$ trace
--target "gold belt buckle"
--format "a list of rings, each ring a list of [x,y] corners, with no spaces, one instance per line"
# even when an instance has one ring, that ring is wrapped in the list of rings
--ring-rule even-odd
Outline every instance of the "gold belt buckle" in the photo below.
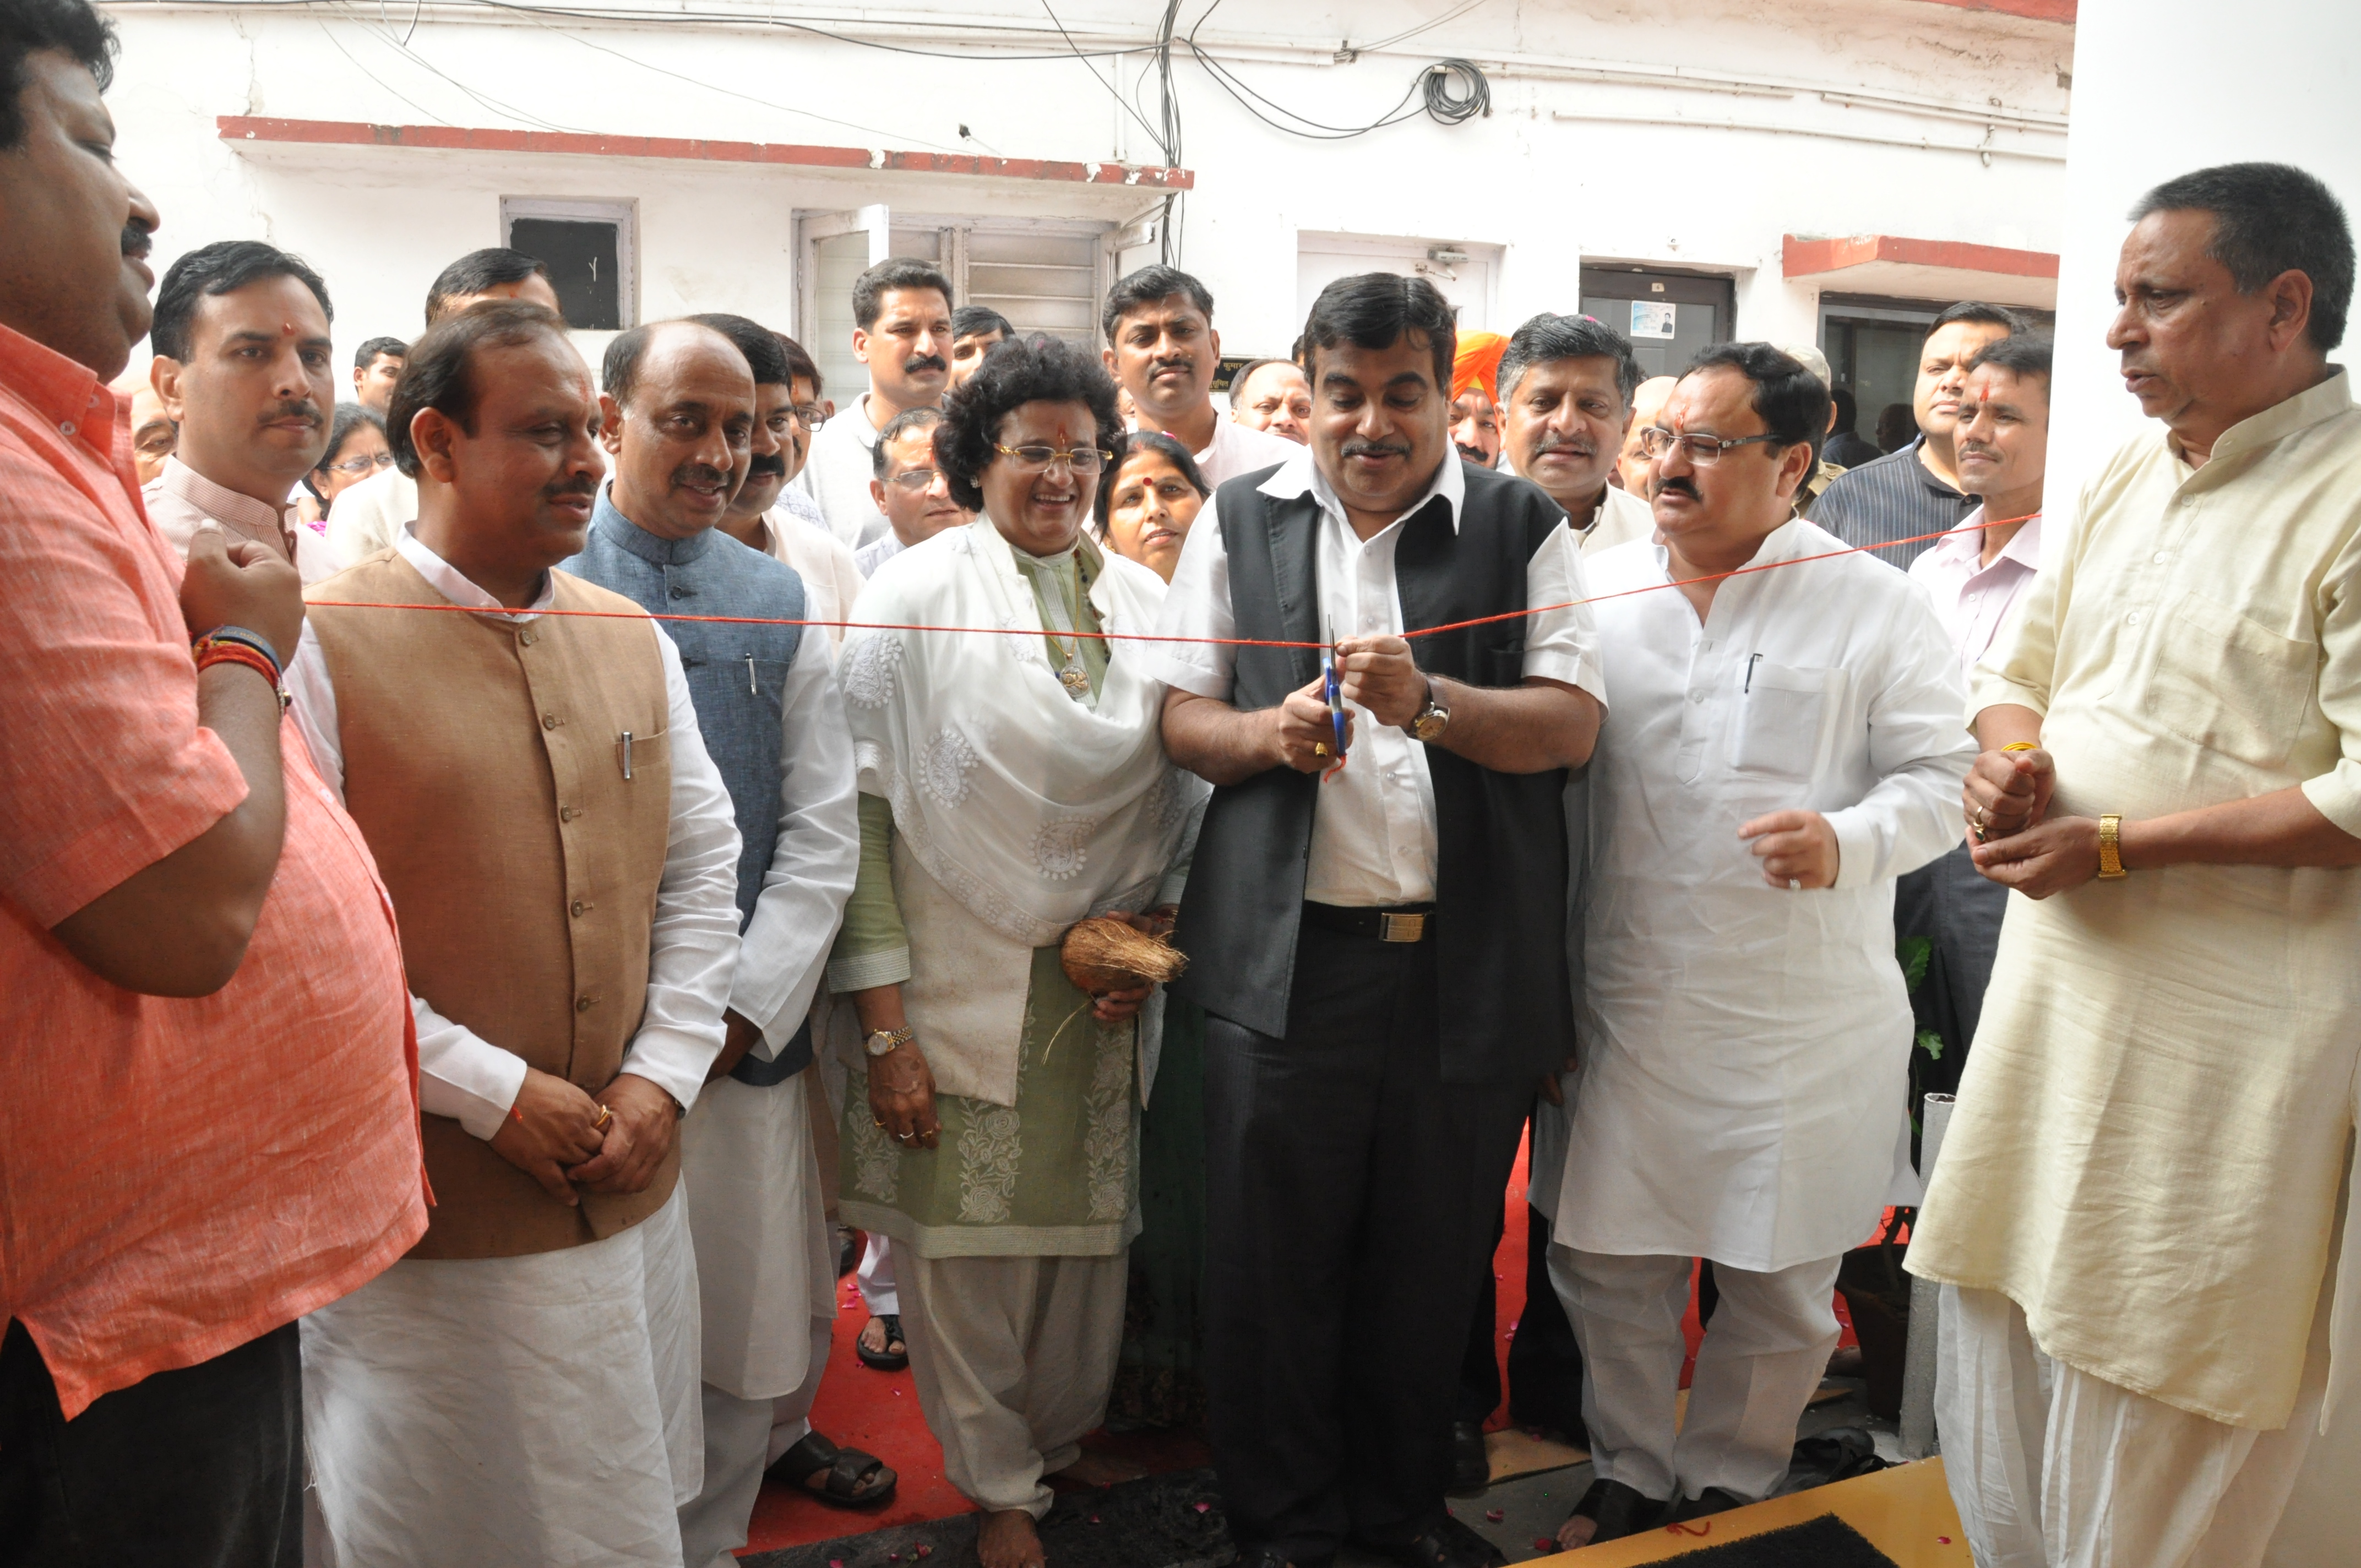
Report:
[[[1424,912],[1406,913],[1387,912],[1380,915],[1379,940],[1390,943],[1415,943],[1422,940],[1427,916]]]

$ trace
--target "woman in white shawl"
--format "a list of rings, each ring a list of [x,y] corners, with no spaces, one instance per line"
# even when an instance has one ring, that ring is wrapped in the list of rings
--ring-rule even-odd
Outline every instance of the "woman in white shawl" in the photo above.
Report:
[[[893,1237],[903,1327],[922,1405],[953,1484],[986,1512],[978,1546],[985,1568],[1028,1568],[1044,1561],[1035,1524],[1052,1498],[1041,1477],[1075,1464],[1078,1438],[1101,1421],[1122,1332],[1126,1249],[1137,1229],[1139,991],[1086,997],[1061,972],[1057,944],[1085,916],[1160,909],[1191,796],[1163,754],[1158,728],[1162,692],[1130,645],[1076,633],[1152,631],[1164,587],[1155,573],[1102,550],[1084,532],[1100,471],[1123,447],[1112,382],[1092,356],[1052,339],[1004,344],[950,398],[935,444],[955,499],[981,515],[885,562],[857,602],[838,667],[856,749],[862,838],[861,871],[829,971],[833,989],[851,993],[866,1039],[846,1095],[841,1213],[845,1223]]]

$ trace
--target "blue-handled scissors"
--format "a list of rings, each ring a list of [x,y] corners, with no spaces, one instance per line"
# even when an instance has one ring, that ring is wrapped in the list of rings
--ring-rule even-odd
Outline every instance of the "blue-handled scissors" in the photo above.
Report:
[[[1327,625],[1328,641],[1320,653],[1325,702],[1331,717],[1336,765],[1341,766],[1345,761],[1349,720],[1341,690],[1341,675],[1337,667],[1336,649],[1332,622]]]

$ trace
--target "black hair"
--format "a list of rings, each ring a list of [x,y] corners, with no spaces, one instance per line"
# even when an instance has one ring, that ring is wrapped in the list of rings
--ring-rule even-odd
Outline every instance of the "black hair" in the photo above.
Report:
[[[939,423],[943,416],[941,409],[923,405],[898,412],[879,431],[877,440],[871,451],[873,477],[880,481],[885,479],[891,444],[910,432],[933,428]]]
[[[1269,365],[1288,365],[1301,369],[1292,359],[1265,357],[1252,360],[1240,367],[1230,378],[1228,385],[1228,396],[1233,409],[1236,409],[1238,395],[1257,370]]]
[[[884,309],[884,295],[892,291],[934,291],[941,294],[948,309],[955,301],[949,278],[932,262],[908,258],[890,258],[867,269],[856,279],[851,294],[855,323],[864,333],[873,327]]]
[[[2017,376],[2051,377],[2054,355],[2054,341],[2047,335],[2034,334],[2017,334],[1988,343],[1974,355],[1966,367],[1969,371],[1986,365],[2007,370]]]
[[[323,279],[300,258],[261,241],[225,239],[184,253],[170,265],[157,291],[150,343],[155,354],[184,362],[190,356],[189,331],[201,299],[231,293],[258,280],[285,276],[301,280],[319,302],[324,316],[333,323],[333,308]]]
[[[1113,497],[1119,475],[1130,457],[1152,452],[1165,457],[1202,499],[1209,498],[1213,491],[1186,445],[1170,435],[1159,432],[1137,432],[1130,434],[1126,449],[1102,471],[1093,505],[1093,517],[1099,536],[1104,539],[1111,518]]]
[[[1763,422],[1774,450],[1796,444],[1806,445],[1816,461],[1831,407],[1830,391],[1817,375],[1800,362],[1767,342],[1741,342],[1709,345],[1697,355],[1683,373],[1684,377],[1719,367],[1734,368],[1754,384],[1752,407]]]
[[[1911,404],[1905,402],[1889,403],[1881,410],[1875,424],[1873,444],[1889,454],[1908,446],[1919,434],[1915,420],[1915,412]]]
[[[1102,328],[1108,344],[1113,345],[1119,322],[1126,314],[1176,294],[1184,296],[1211,323],[1214,300],[1200,280],[1186,272],[1161,265],[1152,265],[1137,269],[1117,280],[1109,292],[1103,311]]]
[[[2344,337],[2355,286],[2356,252],[2344,207],[2323,181],[2305,170],[2285,164],[2248,161],[2203,169],[2168,181],[2146,193],[2128,214],[2135,223],[2158,211],[2203,210],[2214,217],[2214,230],[2205,254],[2227,269],[2241,293],[2251,294],[2288,270],[2302,271],[2314,290],[2306,335],[2323,352],[2335,348]]]
[[[407,357],[408,345],[403,340],[390,336],[379,336],[366,340],[357,351],[353,364],[355,370],[369,369],[379,356],[389,356],[399,359]]]
[[[621,332],[606,345],[600,368],[600,388],[620,408],[629,406],[642,359],[663,328],[684,320],[716,333],[744,351],[731,333],[714,323],[718,321],[744,319],[719,316],[680,318],[674,321],[645,323]],[[759,337],[775,346],[774,335],[751,323],[744,323]],[[773,378],[753,368],[750,356],[749,366],[757,385]],[[783,371],[783,363],[774,363],[770,368]]]
[[[421,467],[410,431],[413,420],[422,410],[433,408],[472,435],[480,393],[475,382],[475,362],[480,351],[521,345],[546,338],[567,341],[565,320],[547,307],[529,302],[503,300],[487,302],[455,314],[428,330],[412,346],[392,394],[385,421],[388,443],[400,472],[415,479]]]
[[[787,362],[789,382],[798,379],[806,379],[811,383],[815,399],[824,392],[824,379],[816,361],[796,341],[784,334],[774,334]]]
[[[1960,322],[1999,325],[2011,334],[2027,330],[2023,317],[2006,307],[1980,301],[1961,301],[1942,310],[1929,324],[1922,339],[1930,338],[1943,327]]]
[[[1852,391],[1849,388],[1838,387],[1831,389],[1831,400],[1837,412],[1837,429],[1857,433],[1858,412],[1857,400]]]
[[[715,331],[730,340],[748,362],[755,385],[790,385],[794,370],[778,334],[745,317],[726,313],[708,313],[687,316],[687,320]]]
[[[468,253],[447,266],[429,288],[423,314],[429,328],[436,324],[453,299],[483,293],[494,287],[517,283],[531,276],[549,277],[544,262],[525,253],[506,247],[486,247]]]
[[[1001,427],[1006,416],[1024,404],[1039,401],[1084,403],[1094,417],[1096,444],[1120,460],[1126,450],[1126,428],[1117,411],[1115,384],[1095,355],[1063,340],[1038,334],[997,345],[971,378],[949,395],[935,438],[937,461],[945,472],[952,498],[970,512],[984,510],[980,477],[994,457]]]
[[[1622,334],[1588,315],[1558,315],[1545,313],[1533,316],[1515,330],[1501,356],[1496,378],[1499,401],[1504,405],[1525,373],[1536,365],[1579,357],[1605,357],[1615,361],[1617,387],[1627,411],[1642,378],[1631,342]]]
[[[1316,384],[1317,351],[1347,342],[1368,351],[1389,348],[1412,330],[1425,334],[1433,364],[1437,394],[1448,397],[1456,346],[1455,310],[1428,280],[1388,272],[1373,272],[1341,278],[1328,284],[1316,299],[1306,320],[1301,343],[1306,375]]]
[[[36,50],[52,50],[65,54],[89,71],[103,93],[111,84],[114,60],[120,46],[112,23],[85,0],[10,0],[0,11],[0,151],[16,148],[27,132],[20,102],[30,79],[26,59]]]
[[[952,335],[954,340],[995,333],[1005,339],[1016,336],[1015,327],[1004,315],[990,307],[972,303],[954,310],[952,316]]]
[[[336,460],[339,450],[357,428],[366,424],[384,433],[384,421],[375,411],[355,402],[340,402],[335,405],[330,426],[327,444],[318,461],[302,477],[303,486],[317,499],[324,499],[314,478],[317,473]]]

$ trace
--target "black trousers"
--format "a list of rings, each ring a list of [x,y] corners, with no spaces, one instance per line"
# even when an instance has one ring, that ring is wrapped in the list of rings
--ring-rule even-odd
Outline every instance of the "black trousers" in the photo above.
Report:
[[[63,1420],[53,1381],[27,1332],[12,1320],[0,1344],[0,1568],[299,1568],[302,1562],[302,1447],[299,1332],[292,1322],[202,1364],[152,1375],[131,1387],[102,1395],[71,1421]]]
[[[1587,1428],[1581,1413],[1583,1363],[1577,1341],[1547,1275],[1550,1219],[1528,1206],[1526,1292],[1509,1349],[1507,1397],[1511,1422],[1523,1428],[1563,1434],[1576,1446],[1587,1446]],[[1494,1245],[1479,1270],[1479,1296],[1465,1349],[1453,1420],[1482,1423],[1500,1406],[1503,1389],[1493,1340],[1498,1316],[1498,1293],[1492,1266],[1506,1216],[1494,1224]]]
[[[1894,923],[1899,938],[1924,938],[1932,943],[1927,970],[1911,999],[1918,1027],[1935,1032],[1945,1047],[1941,1059],[1919,1064],[1919,1088],[1927,1092],[1955,1092],[1979,1022],[1983,1000],[1995,964],[1997,941],[2007,905],[2007,889],[1976,872],[1969,846],[1962,844],[1935,861],[1898,879]]]
[[[1209,1431],[1233,1536],[1243,1551],[1270,1545],[1300,1563],[1326,1558],[1347,1535],[1380,1541],[1403,1538],[1442,1516],[1450,1473],[1450,1422],[1464,1333],[1491,1246],[1532,1083],[1457,1084],[1442,1081],[1433,945],[1387,943],[1307,927],[1300,938],[1286,1036],[1276,1039],[1217,1017],[1208,1019],[1206,1061]]]

